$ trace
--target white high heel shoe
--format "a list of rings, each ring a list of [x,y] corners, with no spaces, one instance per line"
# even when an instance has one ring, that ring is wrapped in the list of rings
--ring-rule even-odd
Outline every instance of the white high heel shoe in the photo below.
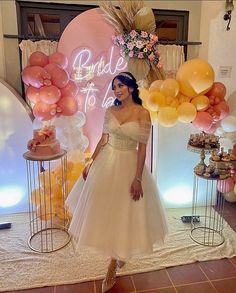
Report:
[[[108,267],[108,270],[105,278],[102,282],[102,293],[104,293],[108,291],[115,285],[116,279],[117,262],[114,258],[110,263]]]

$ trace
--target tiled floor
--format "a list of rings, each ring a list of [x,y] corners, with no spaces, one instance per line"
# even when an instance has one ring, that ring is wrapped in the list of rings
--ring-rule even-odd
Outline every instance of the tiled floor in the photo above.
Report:
[[[142,273],[128,276],[118,277],[115,286],[108,292],[113,293],[128,293],[135,292],[139,293],[143,292],[148,293],[210,293],[236,293],[236,257],[229,259],[224,259],[212,261],[198,262],[192,264],[184,265],[146,273]],[[59,286],[20,291],[16,291],[16,293],[101,293],[101,281],[95,281],[80,284]],[[236,231],[236,203],[232,203],[226,202],[225,207],[225,218],[232,228]],[[15,292],[7,292],[11,293]]]

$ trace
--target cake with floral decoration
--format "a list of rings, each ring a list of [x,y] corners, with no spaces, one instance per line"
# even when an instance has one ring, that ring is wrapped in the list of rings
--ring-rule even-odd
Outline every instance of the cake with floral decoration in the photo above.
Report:
[[[27,147],[30,152],[31,155],[35,157],[41,158],[55,156],[61,153],[60,143],[56,138],[56,131],[55,126],[50,125],[52,126],[44,126],[43,128],[39,129],[35,129],[33,132],[33,139],[29,140]]]

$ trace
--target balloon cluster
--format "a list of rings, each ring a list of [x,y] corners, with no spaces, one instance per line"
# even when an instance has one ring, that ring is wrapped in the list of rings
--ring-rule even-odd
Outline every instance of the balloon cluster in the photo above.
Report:
[[[34,104],[33,109],[33,113],[36,118],[42,121],[51,120],[53,117],[62,115],[65,116],[70,116],[74,114],[78,111],[78,104],[76,98],[78,92],[78,88],[74,81],[70,80],[68,72],[66,70],[68,63],[68,58],[59,52],[53,53],[52,55],[48,56],[38,50],[30,55],[29,64],[22,72],[22,79],[24,84],[28,86],[26,93],[27,98]]]
[[[172,127],[179,121],[183,123],[191,123],[200,130],[210,133],[214,131],[217,122],[225,118],[229,112],[229,107],[224,98],[226,93],[225,85],[219,82],[214,82],[214,72],[212,66],[207,62],[201,59],[193,59],[184,63],[179,69],[176,75],[176,79],[157,80],[153,82],[148,90],[143,88],[140,89],[140,94],[144,107],[149,110],[153,121],[157,121],[162,125],[166,127]]]
[[[67,219],[70,215],[65,214],[64,203],[65,197],[64,199],[63,190],[67,190],[68,195],[76,181],[81,174],[85,166],[81,161],[76,161],[76,154],[72,160],[67,160],[66,189],[63,180],[63,171],[60,165],[56,166],[50,173],[48,170],[41,172],[39,176],[40,188],[33,190],[31,196],[32,202],[41,220],[45,221],[56,218],[60,220],[64,220],[66,215]]]

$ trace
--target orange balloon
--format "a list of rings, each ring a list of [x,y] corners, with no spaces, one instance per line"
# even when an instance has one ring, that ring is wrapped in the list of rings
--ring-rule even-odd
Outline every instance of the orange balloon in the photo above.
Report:
[[[165,96],[169,96],[176,97],[178,95],[179,91],[179,83],[174,79],[168,79],[164,80],[160,87],[160,92],[164,94]]]
[[[160,91],[160,88],[163,83],[163,80],[157,80],[153,82],[152,82],[149,89],[150,92],[154,90],[155,91]]]
[[[194,97],[198,95],[206,93],[212,86],[214,81],[214,77],[215,77],[213,68],[212,67],[207,61],[200,59],[192,59],[182,64],[178,71],[176,76],[176,80],[179,82],[180,88],[181,93],[185,95],[190,97]]]
[[[144,100],[144,103],[147,99],[149,94],[149,91],[147,89],[143,88],[139,88],[139,95],[143,102]]]
[[[190,102],[191,98],[181,94],[180,93],[177,97],[179,101],[179,104],[181,104],[185,102]]]
[[[147,98],[146,104],[148,109],[155,112],[158,111],[159,108],[165,105],[166,101],[165,96],[161,93],[157,91],[149,93],[148,100]]]
[[[199,111],[204,111],[209,108],[210,102],[208,97],[204,95],[199,95],[201,96],[198,96],[192,99],[191,102],[196,108]]]

